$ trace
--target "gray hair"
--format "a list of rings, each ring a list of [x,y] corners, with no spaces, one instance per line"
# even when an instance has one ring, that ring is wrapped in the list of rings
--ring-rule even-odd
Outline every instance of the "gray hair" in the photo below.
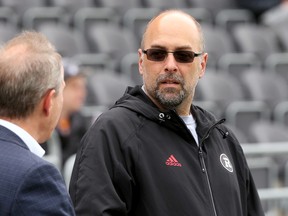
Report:
[[[25,118],[33,112],[36,106],[41,100],[48,90],[53,89],[58,93],[60,86],[63,81],[63,76],[61,72],[62,66],[62,59],[59,53],[57,53],[55,48],[42,33],[31,31],[24,31],[6,43],[0,50],[0,116],[11,118]]]
[[[147,25],[144,31],[144,33],[142,37],[141,44],[141,48],[144,49],[146,36],[147,30],[152,22],[157,18],[162,15],[167,14],[177,13],[185,15],[189,17],[195,24],[198,30],[200,37],[200,42],[199,40],[201,52],[205,51],[204,50],[204,47],[205,45],[203,32],[200,24],[194,17],[187,13],[181,10],[177,9],[168,9],[170,10],[166,10],[162,11],[151,19]]]

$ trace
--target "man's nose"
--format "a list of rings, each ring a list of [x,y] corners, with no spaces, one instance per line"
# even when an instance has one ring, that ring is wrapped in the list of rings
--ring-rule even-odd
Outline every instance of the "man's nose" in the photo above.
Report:
[[[173,53],[168,53],[168,55],[166,59],[165,60],[165,71],[169,71],[174,72],[172,71],[176,72],[178,69],[178,67],[177,62],[173,55]]]

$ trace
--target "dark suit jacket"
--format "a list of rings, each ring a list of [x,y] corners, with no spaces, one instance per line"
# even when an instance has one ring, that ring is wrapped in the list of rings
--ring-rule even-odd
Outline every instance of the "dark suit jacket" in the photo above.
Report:
[[[43,216],[68,216],[75,215],[69,195],[60,172],[51,164],[42,159],[31,152],[26,145],[15,133],[0,125],[0,215],[3,216]]]

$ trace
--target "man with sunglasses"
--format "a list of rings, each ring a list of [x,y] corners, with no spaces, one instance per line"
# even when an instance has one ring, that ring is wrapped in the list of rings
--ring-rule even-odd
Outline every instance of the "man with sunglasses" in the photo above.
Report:
[[[233,133],[222,124],[225,120],[218,120],[210,113],[192,104],[196,86],[199,80],[204,74],[208,56],[204,51],[203,35],[200,26],[193,17],[179,10],[169,10],[161,13],[149,22],[145,31],[139,51],[139,70],[143,78],[143,86],[129,87],[123,97],[119,99],[111,109],[100,116],[82,139],[81,147],[78,152],[70,184],[70,192],[77,216],[86,215],[177,216],[260,216],[264,215],[254,183],[241,147]]]

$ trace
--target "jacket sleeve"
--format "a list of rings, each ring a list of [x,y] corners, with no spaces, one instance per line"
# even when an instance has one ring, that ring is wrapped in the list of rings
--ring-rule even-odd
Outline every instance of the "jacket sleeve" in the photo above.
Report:
[[[232,138],[233,145],[231,144],[230,146],[236,146],[235,152],[234,157],[235,155],[235,159],[234,163],[237,164],[237,170],[239,170],[239,181],[243,179],[243,184],[241,184],[241,188],[243,211],[244,215],[251,216],[265,216],[262,206],[254,180],[250,169],[248,165],[246,157],[242,148],[239,142],[231,130],[229,130],[230,137]]]
[[[248,192],[247,193],[248,195],[247,199],[248,207],[247,205],[248,216],[264,216],[264,212],[262,206],[257,190],[257,189],[254,182],[251,172],[249,170],[249,179],[247,187]]]
[[[15,202],[12,208],[12,215],[23,215],[27,216],[34,215],[42,215],[65,216],[74,216],[75,214],[70,197],[62,177],[59,171],[51,164],[44,162],[46,163],[37,164],[28,170],[18,190],[15,198]]]
[[[81,149],[78,151],[74,167],[70,183],[70,192],[77,216],[99,215],[111,216],[116,215],[118,216],[127,215],[131,209],[133,197],[133,187],[134,183],[131,172],[129,167],[127,158],[125,158],[125,150],[120,146],[124,142],[122,133],[124,129],[119,125],[114,122],[102,122],[98,120],[89,130],[81,141]]]

